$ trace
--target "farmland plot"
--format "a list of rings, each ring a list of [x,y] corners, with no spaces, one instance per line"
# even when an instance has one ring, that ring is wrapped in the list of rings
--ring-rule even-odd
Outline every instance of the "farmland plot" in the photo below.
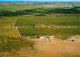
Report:
[[[78,16],[77,18],[77,15],[47,15],[45,16],[22,16],[18,17],[18,19],[15,25],[17,28],[18,26],[18,29],[21,35],[24,36],[40,36],[49,35],[53,35],[57,38],[65,38],[63,37],[68,36],[79,35],[80,31],[79,27],[80,25],[80,17]]]

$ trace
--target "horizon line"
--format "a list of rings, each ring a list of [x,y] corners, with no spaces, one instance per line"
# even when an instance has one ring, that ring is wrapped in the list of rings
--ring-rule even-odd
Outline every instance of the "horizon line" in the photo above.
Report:
[[[80,1],[0,1],[1,2],[80,2]]]

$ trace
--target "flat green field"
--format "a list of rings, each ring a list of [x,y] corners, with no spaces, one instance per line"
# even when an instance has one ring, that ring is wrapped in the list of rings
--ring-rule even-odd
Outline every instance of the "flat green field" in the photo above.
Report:
[[[53,35],[57,38],[64,38],[66,36],[71,37],[69,36],[78,35],[80,34],[80,28],[79,30],[80,26],[79,28],[80,24],[80,19],[79,15],[47,15],[45,16],[23,16],[17,17],[18,19],[15,25],[17,28],[18,26],[18,29],[19,31],[22,36],[42,36],[49,35],[47,36]]]
[[[67,4],[61,3],[49,4],[39,4],[41,5],[37,4],[33,4],[35,5],[31,4],[27,5],[27,3],[25,4],[20,3],[22,4],[16,4],[18,3],[14,4],[13,3],[9,4],[5,3],[5,6],[4,4],[0,4],[0,11],[3,10],[7,11],[5,10],[16,11],[23,10],[30,9],[43,8],[59,8],[68,7],[72,7],[72,4]],[[75,4],[76,7],[76,5],[79,6],[80,4]]]
[[[39,5],[33,5],[35,6],[31,5],[32,6],[23,5],[19,6],[13,5],[10,6],[10,5],[6,6],[0,6],[0,10],[4,10],[4,11],[8,10],[12,11],[16,11],[28,9],[33,9],[43,7],[41,4],[41,6]],[[14,10],[14,8],[15,8],[15,9]]]

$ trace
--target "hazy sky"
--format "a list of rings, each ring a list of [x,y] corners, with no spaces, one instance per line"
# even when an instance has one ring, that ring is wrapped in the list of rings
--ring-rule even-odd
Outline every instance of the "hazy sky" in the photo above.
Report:
[[[80,0],[0,0],[1,1],[80,1]]]

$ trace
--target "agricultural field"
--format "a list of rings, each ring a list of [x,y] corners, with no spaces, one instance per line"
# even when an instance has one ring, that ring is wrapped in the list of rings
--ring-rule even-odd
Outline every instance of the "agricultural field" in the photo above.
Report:
[[[44,16],[23,16],[17,17],[18,19],[16,22],[15,27],[19,27],[18,28],[19,31],[22,36],[40,36],[49,35],[53,35],[57,38],[65,38],[66,36],[69,37],[75,35],[79,35],[80,31],[79,29],[80,27],[79,28],[80,24],[80,19],[79,15],[48,15]]]
[[[5,53],[5,52],[9,55],[13,54],[14,55],[13,53],[17,50],[21,50],[19,49],[24,48],[30,49],[32,46],[33,44],[34,43],[27,40],[21,39],[16,31],[15,27],[14,29],[13,26],[16,19],[16,17],[3,17],[1,18],[0,19],[0,57],[4,56],[8,56],[3,54]],[[27,45],[26,46],[26,44],[27,44]],[[13,52],[12,53],[12,51],[13,51]],[[10,53],[9,54],[9,52],[10,52]]]

